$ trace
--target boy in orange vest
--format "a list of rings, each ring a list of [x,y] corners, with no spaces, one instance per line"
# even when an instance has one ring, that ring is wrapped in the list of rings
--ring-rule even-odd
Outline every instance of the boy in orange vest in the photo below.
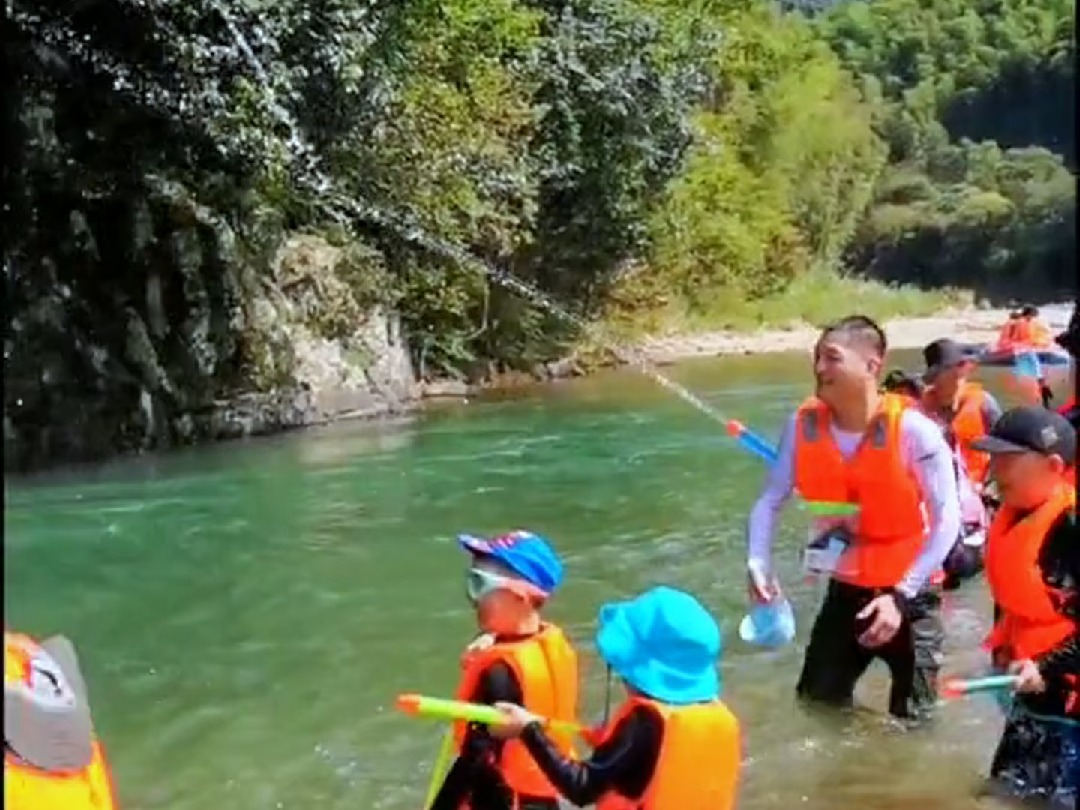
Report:
[[[461,700],[492,705],[504,701],[518,703],[543,716],[573,722],[577,715],[578,666],[576,654],[560,627],[542,620],[541,610],[563,579],[563,565],[545,538],[522,530],[487,539],[463,534],[458,542],[471,556],[467,579],[467,595],[474,606],[483,643],[473,643],[463,660],[463,673],[456,697]],[[519,742],[495,739],[486,727],[476,724],[460,724],[454,729],[459,752],[429,810],[558,810],[557,792]],[[556,739],[559,752],[571,756],[573,739],[567,734]]]
[[[1062,802],[1063,807],[1075,808],[1080,786],[1080,658],[1080,535],[1075,514],[1076,492],[1065,476],[1067,466],[1076,460],[1076,433],[1061,415],[1036,406],[1024,406],[1007,411],[977,447],[991,454],[991,472],[999,486],[1003,505],[993,520],[987,541],[986,574],[998,615],[988,643],[996,666],[1017,675],[1017,695],[991,766],[991,775],[1017,793]]]
[[[521,740],[544,774],[565,798],[579,807],[594,804],[598,810],[731,810],[735,805],[741,755],[739,722],[719,699],[720,689],[717,661],[721,652],[721,631],[706,609],[690,594],[661,585],[629,601],[605,605],[601,610],[595,647],[626,689],[627,699],[596,737],[596,746],[588,763],[575,763],[564,756],[533,713],[518,705],[498,704],[506,721],[494,733]]]

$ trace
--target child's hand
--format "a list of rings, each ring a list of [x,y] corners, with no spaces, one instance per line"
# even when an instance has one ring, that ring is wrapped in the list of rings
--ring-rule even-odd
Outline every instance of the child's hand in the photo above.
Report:
[[[519,736],[527,725],[539,720],[539,718],[516,704],[501,702],[496,702],[495,707],[502,716],[503,722],[496,726],[491,727],[491,734],[500,739],[511,739]]]
[[[1046,689],[1046,684],[1036,664],[1031,660],[1024,660],[1010,664],[1009,673],[1018,676],[1016,691],[1022,693],[1043,693]]]
[[[489,633],[482,633],[467,646],[461,657],[461,664],[462,668],[467,668],[474,657],[479,654],[485,651],[494,645],[495,641],[494,635]]]

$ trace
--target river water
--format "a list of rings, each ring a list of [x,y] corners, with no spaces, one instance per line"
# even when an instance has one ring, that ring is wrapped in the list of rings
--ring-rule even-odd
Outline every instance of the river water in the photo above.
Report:
[[[565,558],[569,579],[550,609],[578,643],[584,664],[586,721],[598,718],[603,704],[603,671],[591,649],[592,628],[599,604],[666,582],[694,591],[725,627],[724,696],[744,722],[746,761],[740,808],[747,810],[963,810],[994,805],[976,798],[1000,725],[997,709],[985,698],[947,704],[934,728],[904,734],[882,719],[886,674],[875,668],[859,689],[865,709],[848,716],[807,712],[794,702],[793,687],[819,591],[798,581],[797,548],[803,535],[798,512],[789,509],[778,558],[802,622],[797,643],[774,653],[745,648],[734,633],[744,602],[743,527],[764,467],[726,438],[721,428],[630,371],[611,373],[496,400],[446,407],[395,425],[346,424],[262,441],[236,443],[9,483],[5,513],[5,615],[8,625],[35,634],[65,633],[76,642],[91,690],[97,725],[111,753],[124,810],[418,809],[442,728],[394,712],[393,697],[404,690],[446,697],[454,688],[458,655],[474,630],[463,592],[464,560],[454,542],[455,533],[527,527],[550,535]],[[772,436],[810,384],[804,355],[700,360],[673,368],[672,375],[724,412]],[[989,603],[981,581],[947,598],[948,672],[976,672],[983,661],[977,643],[988,627]]]

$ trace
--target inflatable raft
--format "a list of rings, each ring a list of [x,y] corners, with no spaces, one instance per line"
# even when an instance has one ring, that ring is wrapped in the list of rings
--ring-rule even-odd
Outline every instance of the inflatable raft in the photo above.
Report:
[[[1011,367],[1034,358],[1043,366],[1052,367],[1068,366],[1071,361],[1069,354],[1061,349],[1045,347],[1027,349],[1019,347],[1004,349],[992,347],[986,347],[975,354],[974,358],[980,365],[995,367]]]

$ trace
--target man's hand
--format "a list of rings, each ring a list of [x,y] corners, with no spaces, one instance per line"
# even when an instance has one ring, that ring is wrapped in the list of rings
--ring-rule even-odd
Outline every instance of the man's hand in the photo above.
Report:
[[[511,703],[499,702],[494,705],[502,716],[502,722],[490,728],[492,735],[500,739],[512,739],[518,737],[526,726],[539,720],[539,718],[518,705]]]
[[[903,617],[895,597],[890,594],[884,594],[875,598],[855,616],[859,620],[870,620],[871,624],[858,638],[858,642],[865,647],[876,648],[888,643],[895,637],[902,623]]]
[[[1018,676],[1016,691],[1020,693],[1043,693],[1046,688],[1046,684],[1036,664],[1031,660],[1015,661],[1009,667],[1009,673]]]
[[[757,560],[750,560],[747,565],[748,577],[748,594],[751,601],[755,603],[768,603],[779,597],[780,591],[775,579],[769,576],[766,570],[766,566]]]

